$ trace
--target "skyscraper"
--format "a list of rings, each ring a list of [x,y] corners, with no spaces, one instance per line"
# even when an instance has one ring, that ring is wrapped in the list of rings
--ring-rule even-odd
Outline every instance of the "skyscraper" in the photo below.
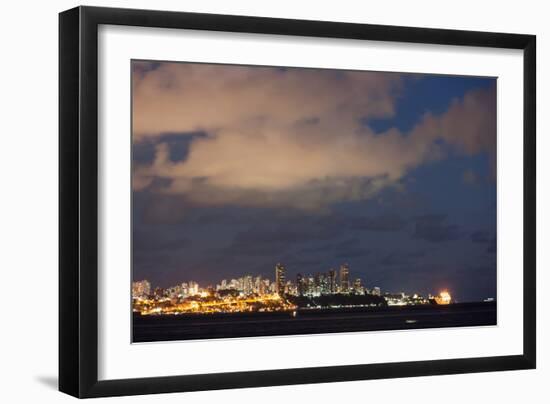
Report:
[[[254,284],[253,281],[253,279],[251,275],[247,275],[243,277],[243,292],[245,295],[249,295],[252,293]]]
[[[313,275],[310,274],[306,276],[306,295],[311,296],[313,296],[315,293],[315,279]]]
[[[347,264],[343,264],[340,268],[340,292],[343,293],[348,293],[349,291],[350,286],[349,279],[349,267]]]
[[[275,267],[275,276],[276,292],[281,296],[284,294],[286,281],[286,270],[284,266],[282,264],[278,263]]]
[[[324,295],[329,293],[329,281],[326,273],[317,273],[315,276],[315,283],[316,293],[320,295]]]
[[[362,286],[361,280],[360,278],[356,278],[353,285],[354,292],[357,294],[363,294],[364,289]]]
[[[336,272],[334,269],[330,269],[328,272],[328,273],[329,293],[333,294],[336,293],[337,289]]]
[[[188,294],[192,296],[195,295],[197,295],[199,292],[199,287],[198,283],[193,281],[189,281],[188,284]]]
[[[306,292],[306,283],[302,275],[303,274],[298,273],[296,277],[297,293],[299,296],[303,296]]]

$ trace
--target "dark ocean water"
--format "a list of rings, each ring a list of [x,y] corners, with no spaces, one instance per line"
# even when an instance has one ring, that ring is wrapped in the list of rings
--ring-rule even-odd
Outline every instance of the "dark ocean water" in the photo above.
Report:
[[[490,303],[467,303],[444,306],[412,306],[369,309],[308,310],[300,309],[295,317],[288,313],[242,313],[207,315],[149,316],[133,315],[133,342],[146,342],[241,337],[308,334],[344,332],[392,330],[472,326],[497,325],[496,302]]]

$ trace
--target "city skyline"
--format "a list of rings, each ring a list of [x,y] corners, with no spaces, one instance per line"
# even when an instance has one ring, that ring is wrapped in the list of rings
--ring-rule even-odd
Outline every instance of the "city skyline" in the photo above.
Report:
[[[374,285],[370,286],[366,285],[361,278],[353,278],[353,282],[350,281],[348,264],[342,264],[338,270],[332,268],[327,271],[307,274],[298,273],[294,279],[289,279],[286,275],[286,268],[278,262],[275,266],[275,274],[274,279],[256,274],[244,274],[227,279],[222,279],[214,284],[203,285],[193,280],[185,280],[166,288],[155,286],[145,279],[132,281],[132,299],[148,298],[190,298],[194,296],[214,294],[233,290],[239,292],[243,295],[268,295],[317,297],[325,295],[337,295],[342,294],[382,296],[393,305],[398,305],[398,300],[411,298],[420,299],[425,302],[438,296],[445,295],[449,302],[452,300],[449,289],[444,289],[436,293],[429,293],[425,295],[420,293],[401,290],[397,291],[384,290],[379,286]],[[489,296],[482,301],[494,301],[495,297]]]
[[[418,293],[406,293],[402,291],[398,293],[383,292],[379,286],[373,286],[370,290],[362,284],[361,278],[356,278],[351,284],[349,266],[343,263],[338,271],[331,269],[326,272],[305,275],[297,274],[295,282],[287,278],[285,266],[278,262],[274,269],[274,280],[257,275],[246,275],[229,280],[223,279],[215,285],[201,286],[196,281],[186,281],[165,289],[153,286],[146,280],[132,282],[132,311],[139,316],[158,315],[198,315],[245,313],[292,313],[292,316],[312,310],[334,311],[347,310],[379,310],[393,306],[444,306],[457,303],[447,289],[434,295],[430,293],[426,296]],[[482,303],[494,303],[494,298],[486,298]]]
[[[165,289],[183,279],[192,279],[206,286],[238,273],[258,274],[275,278],[272,265],[280,261],[286,268],[286,279],[338,269],[343,262],[349,264],[348,288],[360,277],[364,285],[379,285],[386,291],[414,291],[425,295],[447,289],[460,301],[479,301],[496,295],[496,82],[495,78],[314,69],[264,67],[145,61],[133,61],[132,136],[133,148],[132,279],[147,279]]]

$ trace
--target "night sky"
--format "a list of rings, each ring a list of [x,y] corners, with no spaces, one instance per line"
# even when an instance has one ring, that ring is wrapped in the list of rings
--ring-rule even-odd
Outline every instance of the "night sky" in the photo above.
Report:
[[[289,278],[295,281],[295,275],[322,272],[348,262],[351,280],[360,277],[366,287],[380,286],[382,291],[433,294],[446,287],[459,302],[496,297],[496,79],[488,78],[332,70],[133,61],[132,65],[133,151],[133,280],[147,279],[155,286],[166,287],[192,279],[204,286],[248,274],[274,278],[274,266],[279,261],[286,266]]]

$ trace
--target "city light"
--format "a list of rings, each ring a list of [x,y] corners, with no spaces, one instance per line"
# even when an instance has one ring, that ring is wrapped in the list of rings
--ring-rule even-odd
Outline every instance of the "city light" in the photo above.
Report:
[[[426,297],[418,293],[409,295],[403,292],[397,293],[382,292],[379,286],[375,286],[370,289],[364,286],[360,277],[350,283],[350,267],[345,263],[337,271],[331,268],[328,272],[307,275],[297,274],[295,283],[288,279],[285,266],[278,262],[275,267],[275,280],[259,276],[247,275],[230,280],[224,279],[215,286],[202,287],[195,281],[184,282],[166,289],[157,287],[153,289],[147,280],[137,281],[132,284],[133,311],[142,315],[212,314],[219,313],[272,312],[288,312],[295,317],[298,310],[333,309],[360,307],[404,306],[437,304],[445,306],[454,302],[448,290],[443,290],[436,296],[429,295]]]
[[[446,290],[440,292],[439,296],[435,297],[435,300],[437,304],[442,305],[447,305],[451,303],[452,301],[452,299],[450,293]]]

